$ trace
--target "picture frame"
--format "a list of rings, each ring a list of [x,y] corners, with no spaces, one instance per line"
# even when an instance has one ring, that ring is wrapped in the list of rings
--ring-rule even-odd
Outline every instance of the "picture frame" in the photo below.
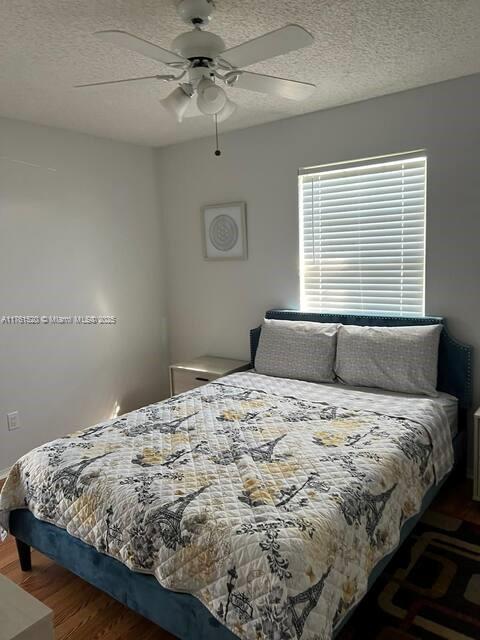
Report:
[[[247,260],[247,242],[246,205],[245,201],[219,204],[207,205],[201,209],[203,248],[204,259],[208,261]]]

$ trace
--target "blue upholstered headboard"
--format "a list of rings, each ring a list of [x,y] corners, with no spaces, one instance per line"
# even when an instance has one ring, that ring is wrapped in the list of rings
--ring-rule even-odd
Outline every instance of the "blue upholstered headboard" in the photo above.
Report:
[[[446,322],[442,317],[406,317],[372,316],[302,312],[294,310],[269,310],[264,316],[269,319],[292,320],[301,320],[313,322],[328,322],[354,325],[375,326],[396,326],[442,324],[443,328],[440,339],[437,388],[458,398],[461,410],[468,410],[472,404],[472,393],[473,389],[472,376],[473,348],[452,338],[448,332]],[[253,367],[261,329],[258,327],[250,332],[251,363]]]

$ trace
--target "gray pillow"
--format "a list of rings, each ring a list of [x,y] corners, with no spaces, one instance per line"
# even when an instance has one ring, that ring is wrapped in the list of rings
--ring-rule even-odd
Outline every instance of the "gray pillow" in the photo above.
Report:
[[[340,381],[349,385],[374,387],[399,392],[421,394],[436,396],[439,337],[442,330],[442,325],[391,327],[371,327],[348,325],[341,325],[338,336],[335,372]]]
[[[274,376],[316,382],[332,382],[335,377],[333,369],[335,357],[338,324],[295,321],[273,320],[266,319],[262,327],[255,359],[255,368],[258,373]]]

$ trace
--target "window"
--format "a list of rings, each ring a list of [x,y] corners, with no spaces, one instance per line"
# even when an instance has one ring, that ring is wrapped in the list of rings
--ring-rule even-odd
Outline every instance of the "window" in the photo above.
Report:
[[[301,309],[329,312],[355,312],[365,314],[424,315],[426,156],[418,154],[400,156],[300,170],[299,179]]]

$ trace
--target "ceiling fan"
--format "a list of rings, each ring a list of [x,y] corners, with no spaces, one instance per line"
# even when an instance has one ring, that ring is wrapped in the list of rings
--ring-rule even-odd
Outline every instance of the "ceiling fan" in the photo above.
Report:
[[[298,25],[291,24],[226,50],[223,40],[216,34],[202,30],[209,23],[215,6],[213,0],[182,0],[177,7],[178,14],[184,22],[193,26],[193,30],[180,34],[172,43],[172,52],[125,31],[117,30],[98,31],[94,35],[104,41],[133,51],[164,64],[177,72],[164,75],[156,75],[77,85],[79,88],[139,81],[156,80],[178,83],[177,87],[165,98],[160,101],[163,107],[181,123],[184,117],[198,115],[214,116],[215,123],[224,121],[236,111],[236,105],[228,96],[221,84],[227,87],[235,87],[295,100],[304,100],[316,88],[313,84],[245,71],[243,67],[308,46],[314,41],[312,35]]]

